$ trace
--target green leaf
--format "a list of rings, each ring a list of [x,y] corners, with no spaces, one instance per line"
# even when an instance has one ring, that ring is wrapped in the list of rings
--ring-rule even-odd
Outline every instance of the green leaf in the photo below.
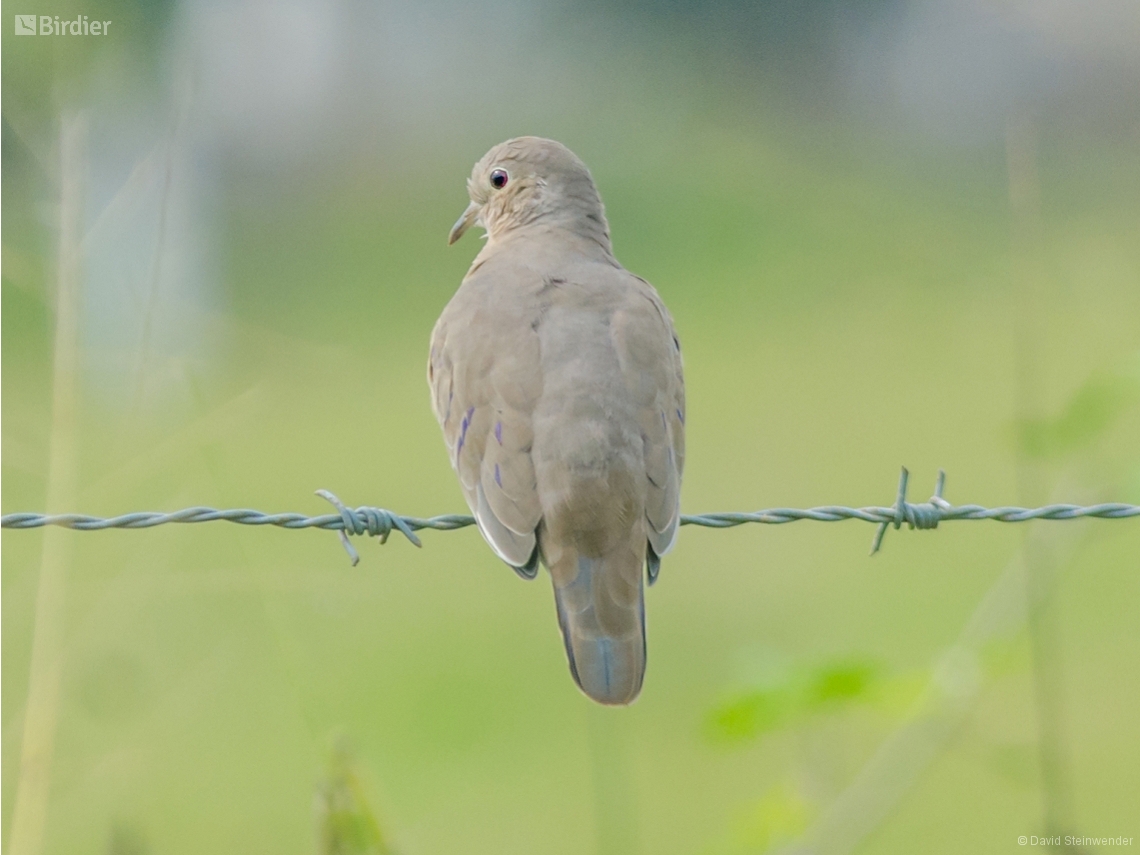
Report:
[[[869,662],[854,661],[826,664],[816,669],[811,673],[805,700],[808,706],[812,708],[826,707],[835,708],[865,697],[877,676],[877,668]]]
[[[787,689],[764,690],[756,689],[733,695],[716,707],[709,716],[706,729],[713,741],[728,742],[744,741],[785,726],[793,716],[797,705],[794,696]]]
[[[828,662],[810,668],[802,666],[764,669],[762,685],[748,687],[729,695],[712,710],[706,720],[706,732],[713,741],[732,743],[746,741],[775,730],[795,726],[816,713],[835,713],[853,703],[869,701],[882,680],[879,667],[872,662],[860,660],[841,660]]]

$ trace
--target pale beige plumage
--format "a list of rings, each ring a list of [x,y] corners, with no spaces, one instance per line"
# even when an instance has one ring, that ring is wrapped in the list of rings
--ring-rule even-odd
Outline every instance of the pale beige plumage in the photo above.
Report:
[[[672,547],[679,520],[679,494],[684,455],[684,392],[680,349],[669,313],[651,285],[625,270],[614,258],[601,201],[586,166],[561,143],[524,136],[493,147],[475,166],[467,183],[471,202],[450,234],[453,243],[474,223],[486,229],[488,240],[433,330],[428,371],[435,410],[465,497],[493,551],[522,575],[533,579],[540,559],[552,575],[560,624],[573,676],[586,694],[604,704],[629,704],[640,691],[646,662],[642,567],[655,579],[660,556]]]

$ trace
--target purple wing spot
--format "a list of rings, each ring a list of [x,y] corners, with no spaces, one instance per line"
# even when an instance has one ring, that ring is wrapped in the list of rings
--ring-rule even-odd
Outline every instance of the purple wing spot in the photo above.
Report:
[[[501,446],[502,444],[502,425],[501,421],[497,421],[494,432],[496,439]]]
[[[500,488],[502,487],[500,466],[496,462],[494,473],[494,477],[497,484]]]
[[[681,409],[677,409],[676,412],[678,419],[683,426],[685,423],[685,416]]]
[[[470,407],[461,422],[461,433],[459,439],[457,453],[461,451],[464,445],[467,431],[470,426],[472,416],[474,411],[474,407]]]

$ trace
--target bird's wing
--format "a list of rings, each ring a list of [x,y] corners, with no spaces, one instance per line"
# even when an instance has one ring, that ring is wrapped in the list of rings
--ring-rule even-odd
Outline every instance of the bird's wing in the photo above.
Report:
[[[629,298],[615,314],[611,322],[611,329],[626,385],[635,403],[641,434],[647,487],[645,512],[650,546],[658,556],[668,551],[674,543],[679,522],[680,487],[684,461],[684,430],[685,408],[683,374],[680,347],[670,315],[654,290],[647,282],[629,274],[634,281]]]
[[[451,459],[466,499],[486,540],[500,558],[529,577],[537,571],[535,530],[542,518],[531,454],[533,438],[532,412],[542,387],[538,340],[521,302],[516,307],[501,299],[493,301],[492,285],[485,273],[467,279],[442,314],[433,332],[428,372],[433,395],[433,409],[442,428]]]

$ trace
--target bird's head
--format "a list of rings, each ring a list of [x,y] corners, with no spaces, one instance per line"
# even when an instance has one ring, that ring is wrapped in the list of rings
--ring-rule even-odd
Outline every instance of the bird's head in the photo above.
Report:
[[[519,137],[496,145],[476,163],[467,182],[470,203],[449,234],[449,244],[454,243],[474,224],[485,228],[489,240],[494,241],[515,230],[535,224],[564,228],[596,241],[609,251],[610,240],[601,200],[588,169],[582,161],[560,142],[536,137]]]

